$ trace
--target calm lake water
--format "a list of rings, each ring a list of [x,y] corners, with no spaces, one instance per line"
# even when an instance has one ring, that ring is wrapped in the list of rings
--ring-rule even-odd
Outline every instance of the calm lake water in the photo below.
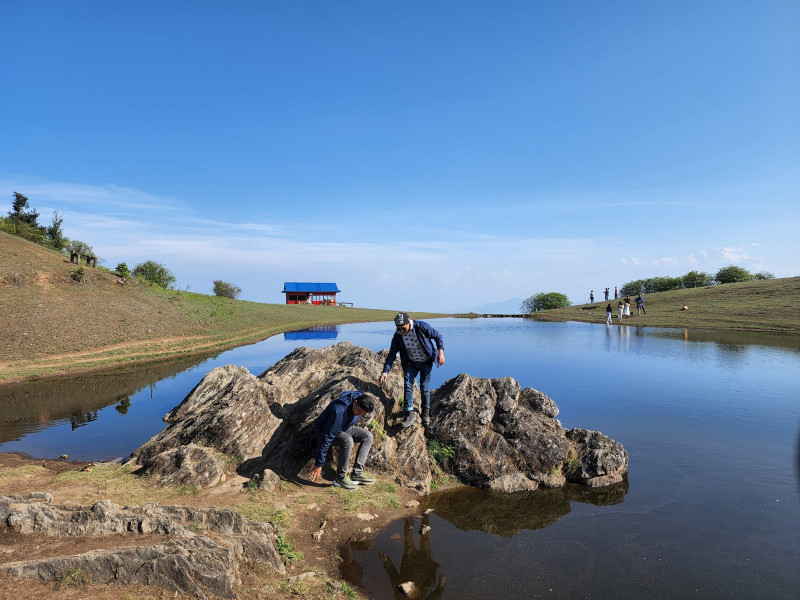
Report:
[[[370,542],[344,547],[342,574],[375,598],[399,598],[392,585],[412,579],[422,590],[421,598],[799,598],[800,592],[800,340],[797,336],[655,329],[573,323],[542,323],[518,319],[432,320],[445,338],[447,363],[432,374],[434,387],[462,372],[481,377],[510,376],[551,396],[559,406],[562,425],[600,430],[623,444],[631,455],[627,482],[599,493],[575,486],[529,494],[495,495],[475,490],[432,494],[424,506],[436,509],[426,520],[432,532],[420,536],[420,518],[393,523]],[[229,351],[193,366],[184,362],[71,381],[0,388],[0,451],[19,451],[49,458],[65,452],[74,458],[101,459],[126,455],[165,426],[161,420],[212,367],[239,363],[257,375],[298,345],[319,347],[346,340],[377,350],[388,347],[392,328],[390,323],[371,323],[277,336],[258,344]]]

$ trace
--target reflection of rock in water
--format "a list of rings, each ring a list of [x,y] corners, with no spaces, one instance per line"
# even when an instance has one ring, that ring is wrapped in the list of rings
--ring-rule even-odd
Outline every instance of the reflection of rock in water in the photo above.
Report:
[[[472,488],[461,488],[433,494],[426,499],[425,506],[435,509],[437,515],[464,531],[477,530],[510,538],[524,530],[542,529],[554,524],[563,516],[569,513],[571,501],[607,506],[622,502],[628,490],[628,482],[626,481],[599,491],[581,486],[569,485],[563,488],[543,489],[533,492],[500,493],[479,490]]]

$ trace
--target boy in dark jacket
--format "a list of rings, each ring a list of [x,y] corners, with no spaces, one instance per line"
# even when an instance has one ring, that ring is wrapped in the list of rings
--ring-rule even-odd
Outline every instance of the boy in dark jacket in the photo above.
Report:
[[[441,366],[445,363],[443,340],[439,332],[424,321],[412,321],[407,313],[398,313],[394,319],[396,330],[379,381],[383,385],[390,371],[398,351],[404,374],[404,398],[405,418],[402,427],[410,427],[415,421],[413,402],[413,387],[418,373],[420,377],[420,389],[422,396],[422,424],[427,427],[429,423],[430,394],[429,383],[434,360]]]
[[[375,483],[375,479],[364,473],[363,468],[373,441],[372,433],[356,425],[360,417],[374,411],[374,400],[358,391],[345,391],[329,404],[315,421],[317,436],[317,447],[315,455],[315,465],[310,474],[309,479],[314,482],[318,480],[331,445],[340,446],[337,467],[337,472],[333,485],[349,490],[355,489],[358,484],[367,485]],[[352,477],[348,477],[351,452],[356,442],[361,442],[357,454]]]

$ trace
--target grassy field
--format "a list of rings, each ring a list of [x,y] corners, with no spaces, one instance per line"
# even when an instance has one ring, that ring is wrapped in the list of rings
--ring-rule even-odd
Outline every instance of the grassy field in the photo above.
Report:
[[[121,279],[105,268],[85,268],[85,281],[79,283],[72,276],[78,267],[61,255],[16,237],[0,232],[0,333],[0,383],[81,371],[103,369],[125,363],[151,361],[174,357],[208,353],[258,341],[277,333],[319,325],[391,320],[395,311],[327,306],[268,304],[234,300],[184,291],[165,290],[130,280],[123,285]],[[430,313],[413,313],[413,317],[434,316]]]
[[[623,324],[687,328],[717,328],[760,331],[770,331],[795,334],[800,333],[800,277],[792,277],[669,291],[644,295],[646,315],[636,316],[634,296],[631,305],[632,317],[621,320]],[[536,313],[537,318],[551,320],[567,320],[600,323],[606,323],[606,305],[611,303],[614,324],[619,323],[617,316],[617,301],[611,300],[579,305]],[[689,310],[681,310],[686,305]]]

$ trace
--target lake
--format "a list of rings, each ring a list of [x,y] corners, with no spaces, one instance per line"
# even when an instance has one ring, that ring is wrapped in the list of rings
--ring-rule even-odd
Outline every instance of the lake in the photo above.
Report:
[[[574,323],[549,323],[517,319],[432,319],[445,338],[447,364],[433,371],[433,387],[462,372],[481,377],[510,376],[549,395],[558,404],[562,425],[599,430],[623,444],[630,454],[630,472],[625,484],[595,492],[575,486],[526,494],[498,495],[469,489],[432,494],[422,507],[435,509],[425,521],[433,530],[421,537],[419,519],[395,522],[369,542],[343,548],[342,575],[375,598],[398,598],[392,586],[399,580],[414,580],[422,590],[421,598],[800,598],[800,340],[797,336],[736,332],[693,331]],[[160,419],[188,393],[210,369],[223,364],[240,364],[257,375],[298,345],[319,347],[346,340],[377,350],[387,347],[393,328],[390,323],[368,323],[279,335],[260,343],[228,351],[194,365],[184,362],[135,369],[118,374],[0,388],[0,451],[24,451],[36,456],[99,459],[126,455],[165,426]]]

